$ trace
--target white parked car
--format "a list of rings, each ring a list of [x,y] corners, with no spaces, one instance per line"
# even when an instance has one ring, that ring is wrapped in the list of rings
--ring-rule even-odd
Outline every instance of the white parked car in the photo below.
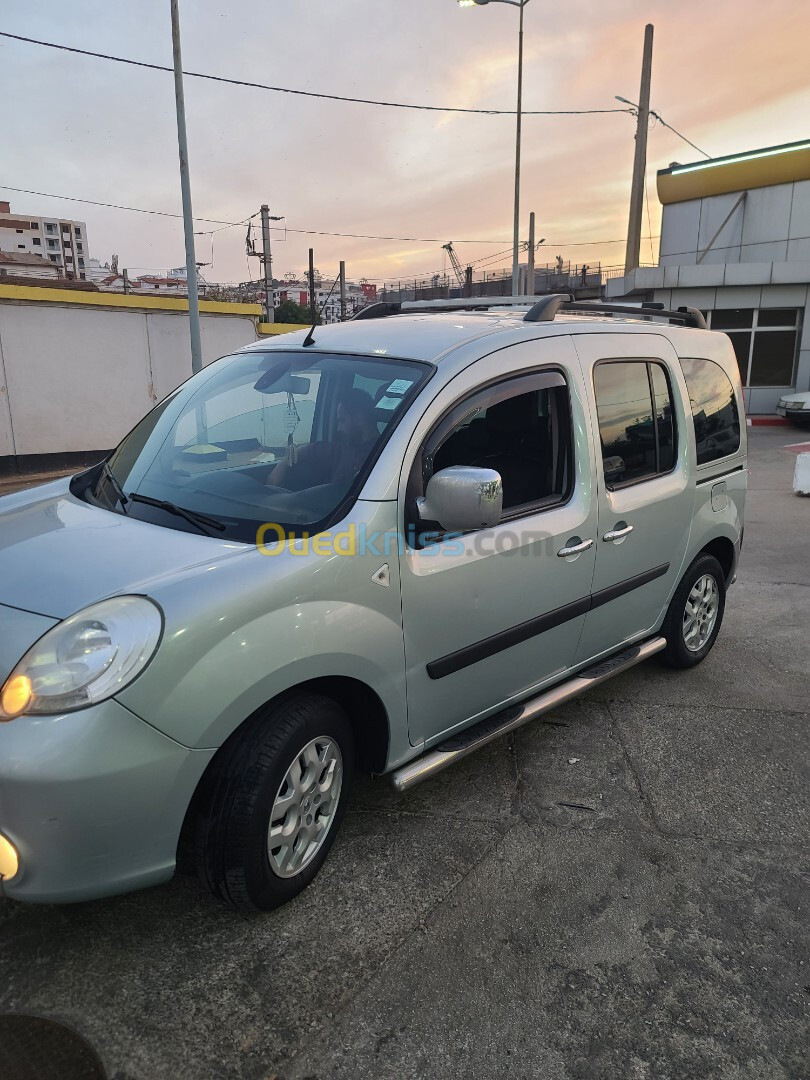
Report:
[[[780,399],[776,411],[779,416],[785,417],[798,425],[810,425],[810,391],[806,392],[791,392]]]

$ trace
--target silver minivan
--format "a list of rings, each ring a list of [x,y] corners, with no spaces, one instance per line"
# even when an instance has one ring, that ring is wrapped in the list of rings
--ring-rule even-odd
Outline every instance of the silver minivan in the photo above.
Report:
[[[299,893],[317,874],[338,832],[356,770],[387,775],[402,793],[484,744],[655,654],[683,670],[702,662],[716,641],[741,548],[747,475],[745,422],[737,363],[728,337],[707,331],[699,311],[573,303],[566,296],[373,305],[349,323],[260,341],[203,369],[156,406],[105,461],[78,475],[0,499],[0,894],[26,901],[75,901],[165,882],[179,865],[194,867],[217,897],[240,908],[271,909]]]

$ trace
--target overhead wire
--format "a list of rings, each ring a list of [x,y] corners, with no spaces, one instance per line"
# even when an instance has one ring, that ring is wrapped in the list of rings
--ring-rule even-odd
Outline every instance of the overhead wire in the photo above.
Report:
[[[657,112],[651,110],[650,115],[675,134],[683,141],[689,145],[708,160],[712,160],[711,155],[700,148],[670,124],[665,121]]]
[[[90,199],[45,192],[0,184],[0,189],[11,192],[30,194],[38,196],[125,211],[171,218],[182,220],[183,215],[179,213],[128,206]],[[376,240],[388,242],[407,242],[433,244],[441,244],[442,240],[438,238],[412,237],[352,233],[324,230],[302,229],[287,227],[271,227],[271,231],[275,232]],[[194,217],[194,221],[220,224],[222,228],[214,230],[204,230],[204,234],[215,233],[234,227],[243,226],[260,215],[258,211],[237,221],[224,221],[220,219],[205,217]],[[624,239],[570,242],[548,241],[545,246],[559,247],[601,246],[620,243],[625,243]],[[453,244],[503,244],[509,242],[504,239],[470,239],[453,240]]]
[[[435,112],[486,115],[516,115],[516,110],[488,109],[406,103],[356,97],[277,86],[206,73],[183,71],[183,76],[243,87],[312,98],[401,109]],[[172,73],[174,69],[169,66],[89,50],[21,35],[0,31],[0,37],[52,49],[147,69]],[[608,109],[522,110],[523,116],[538,115],[584,115],[624,113],[630,110],[619,108]]]

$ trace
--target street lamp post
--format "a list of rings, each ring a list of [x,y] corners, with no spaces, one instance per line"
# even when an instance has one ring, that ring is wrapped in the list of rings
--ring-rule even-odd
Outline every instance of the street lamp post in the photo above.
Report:
[[[524,9],[529,0],[457,0],[460,7],[483,6],[489,3],[504,3],[519,7],[518,73],[516,124],[515,183],[513,235],[512,294],[517,295],[519,287],[520,220],[520,178],[521,156],[522,98],[523,64],[523,27]]]

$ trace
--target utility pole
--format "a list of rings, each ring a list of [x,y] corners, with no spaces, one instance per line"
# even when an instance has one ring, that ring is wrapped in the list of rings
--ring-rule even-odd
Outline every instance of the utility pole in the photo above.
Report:
[[[269,208],[267,204],[262,204],[260,209],[261,219],[262,245],[263,253],[262,257],[266,311],[266,320],[269,324],[274,322],[274,307],[272,277],[272,267],[270,243],[270,221]]]
[[[625,272],[628,273],[639,266],[641,239],[644,190],[647,154],[647,145],[653,40],[653,24],[647,24],[645,28],[643,59],[635,142],[635,148],[625,264]]]
[[[170,0],[178,143],[185,244],[192,374],[202,370],[202,357],[198,290],[188,158],[180,36],[178,0]]]
[[[313,325],[317,320],[317,309],[315,297],[314,255],[314,249],[309,248],[309,258],[308,277],[310,301],[310,312]]]
[[[339,266],[340,290],[340,316],[341,322],[346,321],[347,311],[346,280],[345,261],[341,260]]]
[[[535,295],[535,213],[531,211],[529,219],[528,261],[527,270],[527,295]]]
[[[513,242],[512,293],[517,296],[519,285],[519,265],[520,243],[519,239],[520,223],[520,186],[521,152],[522,104],[524,13],[525,4],[529,0],[521,0],[519,12],[518,84],[517,97],[516,144],[515,184]]]

